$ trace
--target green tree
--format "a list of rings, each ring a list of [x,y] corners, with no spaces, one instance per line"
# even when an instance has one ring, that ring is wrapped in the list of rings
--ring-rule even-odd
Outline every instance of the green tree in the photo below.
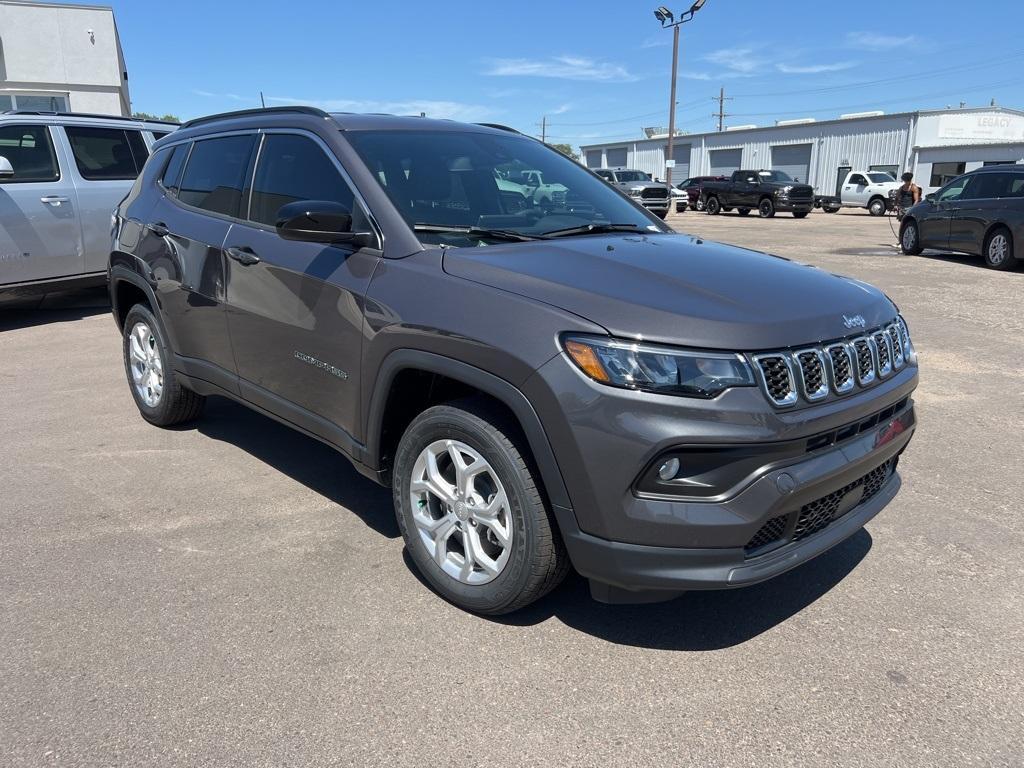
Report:
[[[579,155],[573,151],[571,145],[564,143],[558,143],[556,144],[550,144],[551,147],[561,152],[572,159],[578,161],[579,159]]]
[[[138,119],[145,120],[158,120],[162,121],[180,123],[181,121],[178,116],[170,114],[166,114],[161,117],[145,112],[134,112],[132,116]]]

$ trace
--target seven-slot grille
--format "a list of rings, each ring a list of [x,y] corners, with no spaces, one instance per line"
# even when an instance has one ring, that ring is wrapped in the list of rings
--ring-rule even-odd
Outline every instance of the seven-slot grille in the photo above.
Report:
[[[819,347],[759,354],[752,356],[763,389],[773,404],[780,407],[792,406],[800,400],[814,402],[826,398],[829,394],[842,395],[851,392],[858,386],[863,388],[889,376],[907,364],[910,347],[909,335],[901,317],[894,322],[864,335]]]
[[[642,199],[663,199],[668,197],[669,193],[667,187],[647,187],[642,190],[640,195]]]

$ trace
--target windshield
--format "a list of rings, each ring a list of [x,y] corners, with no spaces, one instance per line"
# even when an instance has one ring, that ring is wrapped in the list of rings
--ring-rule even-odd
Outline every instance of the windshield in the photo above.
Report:
[[[871,182],[878,183],[891,183],[895,181],[894,177],[887,173],[881,172],[872,172],[867,174]]]
[[[628,171],[616,171],[615,174],[618,182],[646,182],[652,180],[648,174],[638,171],[626,170]]]
[[[421,242],[462,246],[487,244],[495,239],[469,229],[535,236],[587,226],[627,225],[649,232],[669,231],[571,159],[539,142],[517,135],[496,135],[487,131],[351,131],[345,135],[411,228],[417,231]]]
[[[760,171],[758,175],[762,181],[781,182],[790,182],[794,180],[786,173],[782,171]]]

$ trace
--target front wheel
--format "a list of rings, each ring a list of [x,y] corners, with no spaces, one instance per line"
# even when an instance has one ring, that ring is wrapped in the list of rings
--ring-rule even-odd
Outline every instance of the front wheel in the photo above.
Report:
[[[803,219],[807,217],[809,212],[805,211],[796,211],[792,214],[794,218]]]
[[[990,232],[985,241],[984,248],[984,255],[986,266],[996,270],[1010,270],[1017,266],[1018,261],[1013,254],[1013,248],[1012,235],[1008,229],[1001,227],[997,227]]]
[[[560,582],[570,566],[565,549],[539,490],[535,472],[509,435],[515,434],[514,425],[475,402],[431,407],[414,419],[401,438],[395,457],[393,489],[396,514],[410,557],[427,582],[447,600],[466,610],[481,614],[498,615],[515,611],[542,597]]]
[[[709,197],[705,203],[705,209],[707,214],[712,215],[718,215],[721,211],[721,206],[717,197]]]
[[[775,207],[773,201],[769,198],[765,198],[760,201],[758,208],[758,211],[761,218],[772,218],[775,214]]]
[[[902,230],[900,236],[900,245],[903,253],[909,255],[920,255],[923,249],[920,239],[919,228],[915,220],[910,219],[904,220]]]
[[[868,207],[869,213],[873,216],[881,216],[885,214],[886,210],[886,206],[885,201],[880,198],[876,198],[871,200]]]
[[[205,403],[204,397],[186,388],[179,382],[170,362],[170,354],[155,317],[147,307],[137,304],[128,311],[123,328],[123,355],[125,368],[132,395],[143,418],[154,425],[166,427],[193,420],[199,416]]]
[[[661,219],[664,220],[667,216],[669,212],[667,210],[663,211],[656,211],[655,214],[657,216]]]
[[[740,216],[747,216],[751,212],[751,208],[738,208],[737,211]]]

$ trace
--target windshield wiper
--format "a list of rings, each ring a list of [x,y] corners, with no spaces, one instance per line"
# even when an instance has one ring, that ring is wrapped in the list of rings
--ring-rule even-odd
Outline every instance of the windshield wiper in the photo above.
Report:
[[[467,235],[472,238],[504,240],[514,242],[521,242],[544,239],[544,235],[532,235],[505,229],[492,229],[454,225],[417,224],[412,225],[415,232],[449,232]]]
[[[613,232],[633,232],[638,231],[638,225],[634,224],[608,224],[592,223],[586,225],[555,230],[544,233],[545,237],[552,238],[591,234],[599,234]]]

